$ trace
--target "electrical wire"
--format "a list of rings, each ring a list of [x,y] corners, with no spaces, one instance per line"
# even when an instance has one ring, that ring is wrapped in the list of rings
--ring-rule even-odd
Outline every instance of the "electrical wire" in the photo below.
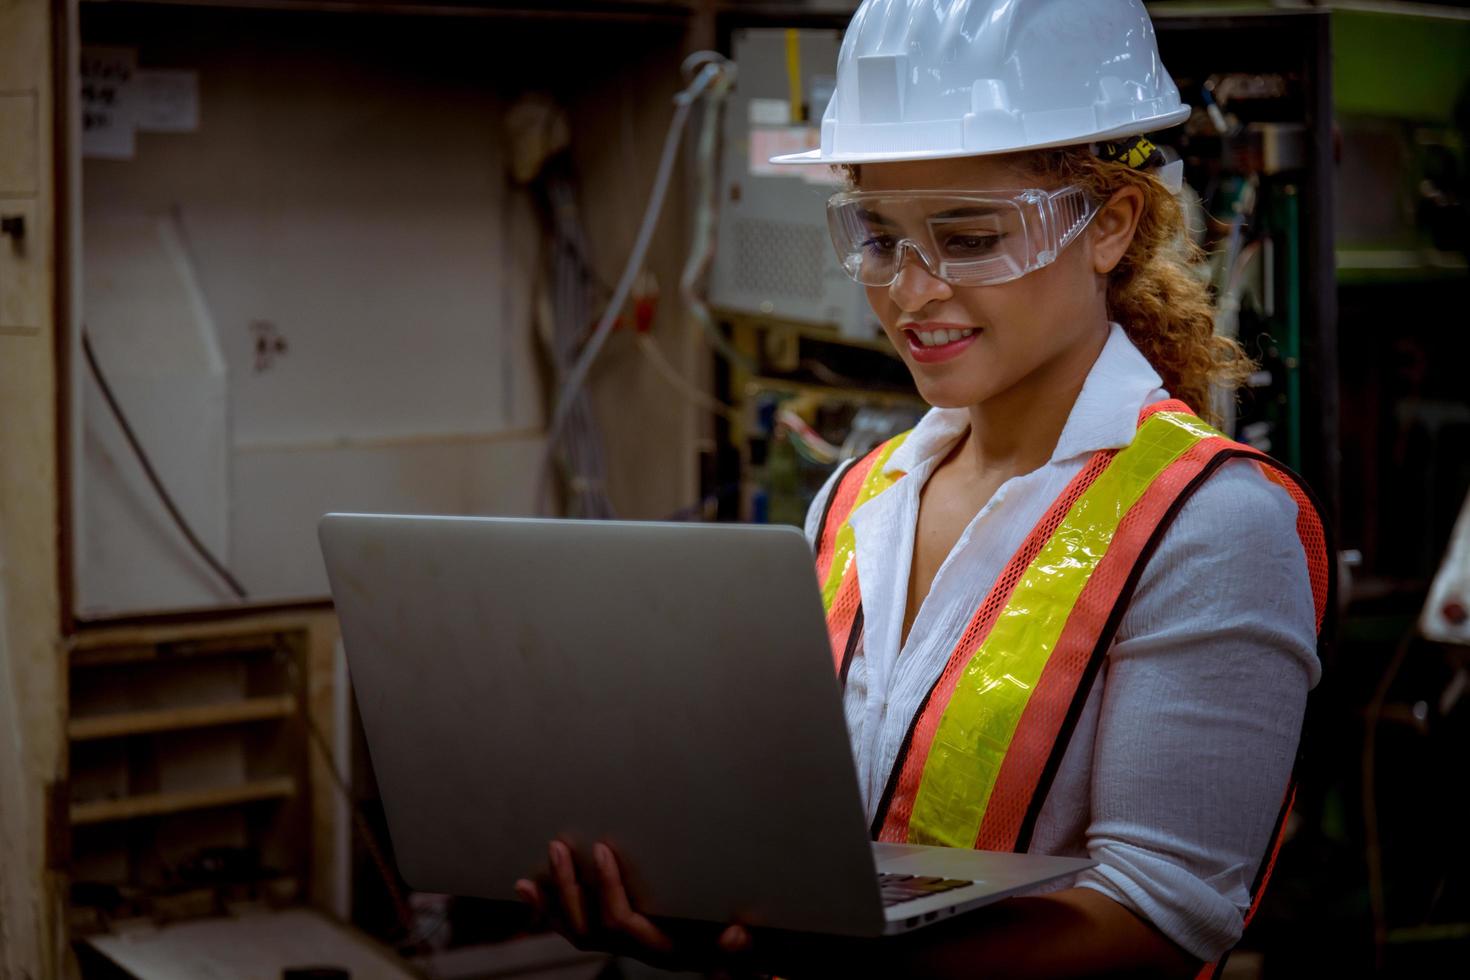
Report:
[[[354,825],[373,864],[388,892],[403,938],[402,945],[414,948],[422,954],[428,952],[427,940],[433,931],[418,936],[413,912],[373,828],[353,797],[349,784],[337,765],[329,743],[310,711],[307,694],[307,682],[297,665],[294,653],[284,639],[277,637],[274,643],[275,651],[285,662],[298,712],[337,792],[351,815]],[[422,968],[432,977],[434,972],[425,961]],[[441,920],[434,931],[443,925]]]
[[[585,329],[590,322],[599,284],[588,266],[588,243],[578,210],[574,183],[567,173],[555,170],[545,175],[542,184],[551,223],[552,250],[551,269],[551,351],[558,379],[566,377],[586,340]],[[606,489],[606,464],[602,438],[587,390],[574,392],[563,438],[557,446],[569,497],[568,510],[576,517],[606,519],[616,516]]]
[[[141,466],[146,477],[172,521],[196,554],[219,578],[240,601],[248,601],[249,595],[245,588],[219,559],[203,543],[182,514],[171,495],[163,483],[119,403],[98,362],[85,326],[81,333],[81,346],[90,371],[133,453]]]
[[[700,328],[714,351],[739,370],[747,374],[757,374],[756,362],[736,348],[718,327],[704,299],[705,283],[716,252],[720,195],[716,180],[718,139],[722,112],[726,98],[735,81],[735,66],[730,65],[711,86],[703,106],[696,148],[695,187],[692,198],[696,204],[690,254],[681,275],[680,292],[689,316]],[[692,55],[690,61],[713,55],[710,51]]]
[[[1377,731],[1389,690],[1397,677],[1418,633],[1417,628],[1409,631],[1399,642],[1365,712],[1365,728],[1362,758],[1362,804],[1373,933],[1376,970],[1382,973],[1386,956],[1388,925],[1380,830],[1376,800],[1376,751]]]
[[[539,509],[545,512],[550,474],[563,431],[576,408],[579,396],[592,366],[616,323],[644,261],[671,179],[677,153],[688,118],[695,101],[726,71],[727,60],[701,51],[685,61],[685,71],[702,64],[692,82],[674,97],[675,110],[668,129],[649,199],[623,273],[599,322],[564,379],[552,417],[547,427],[545,444],[538,471],[535,499]]]
[[[796,412],[783,408],[776,413],[778,427],[786,430],[798,452],[811,462],[826,465],[835,464],[840,457],[840,448],[828,442]]]
[[[650,337],[641,333],[637,338],[637,346],[654,368],[656,373],[671,387],[690,402],[726,419],[733,424],[738,424],[739,416],[735,409],[695,386],[683,377]]]

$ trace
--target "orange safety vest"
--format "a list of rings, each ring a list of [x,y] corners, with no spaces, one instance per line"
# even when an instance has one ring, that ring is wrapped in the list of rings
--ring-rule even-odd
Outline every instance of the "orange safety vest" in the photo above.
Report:
[[[1124,449],[1097,451],[1055,501],[1012,558],[974,614],[911,723],[879,804],[871,835],[877,840],[1024,852],[1081,711],[1146,564],[1175,517],[1195,489],[1227,460],[1255,459],[1264,475],[1288,491],[1298,506],[1297,530],[1308,562],[1319,635],[1336,586],[1322,511],[1300,478],[1266,455],[1229,439],[1197,418],[1183,402],[1167,401],[1144,408],[1134,441]],[[843,684],[863,628],[851,514],[904,476],[884,469],[907,433],[895,437],[854,463],[838,478],[821,519],[817,566],[836,669]],[[1252,887],[1251,921],[1272,870],[1295,791],[1294,780],[1287,790],[1270,851]]]

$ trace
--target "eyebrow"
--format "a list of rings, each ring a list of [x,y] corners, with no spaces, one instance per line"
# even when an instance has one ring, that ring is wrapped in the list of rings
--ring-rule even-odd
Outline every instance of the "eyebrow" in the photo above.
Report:
[[[931,215],[930,220],[940,219],[938,220],[961,218],[987,216],[999,213],[1002,209],[991,207],[973,206],[953,209]]]
[[[898,227],[897,223],[881,214],[864,208],[858,208],[858,215],[861,220],[870,224],[874,224],[889,227]]]

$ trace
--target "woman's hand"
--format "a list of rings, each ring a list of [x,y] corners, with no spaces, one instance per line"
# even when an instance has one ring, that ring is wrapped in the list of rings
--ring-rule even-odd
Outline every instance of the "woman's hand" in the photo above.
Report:
[[[722,931],[713,947],[690,940],[678,942],[631,905],[616,857],[606,844],[594,844],[595,880],[587,884],[579,879],[571,849],[562,841],[552,841],[547,850],[551,869],[545,891],[533,880],[521,879],[515,883],[516,894],[534,910],[539,918],[581,948],[631,956],[658,966],[709,966],[712,961],[725,961],[750,951],[751,933],[741,925],[731,925]]]

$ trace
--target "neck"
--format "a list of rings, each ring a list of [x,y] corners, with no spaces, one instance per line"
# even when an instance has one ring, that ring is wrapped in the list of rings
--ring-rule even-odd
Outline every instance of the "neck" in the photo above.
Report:
[[[1008,389],[969,409],[970,429],[961,452],[974,465],[985,471],[1001,470],[1014,474],[1029,473],[1049,461],[1085,381],[1107,341],[1109,327],[1105,322],[1084,341],[1073,345],[1059,356],[1044,363]]]

